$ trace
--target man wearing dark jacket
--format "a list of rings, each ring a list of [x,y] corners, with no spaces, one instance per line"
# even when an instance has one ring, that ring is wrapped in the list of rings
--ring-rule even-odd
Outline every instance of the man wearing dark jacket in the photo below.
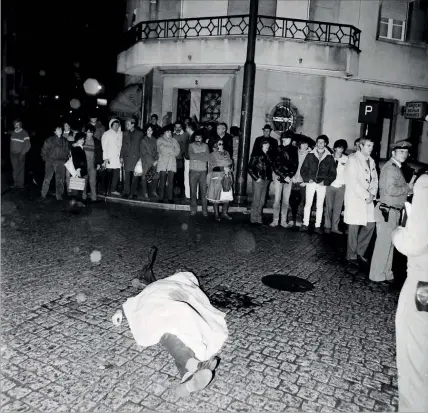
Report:
[[[136,128],[136,119],[128,119],[125,124],[126,131],[124,132],[120,157],[123,163],[125,174],[125,181],[123,198],[128,198],[129,196],[137,198],[136,192],[138,185],[138,177],[134,176],[134,169],[140,157],[140,146],[144,136],[143,132],[139,129]]]
[[[275,195],[273,207],[273,220],[270,226],[274,227],[278,226],[281,214],[281,226],[285,228],[289,225],[287,223],[289,204],[289,200],[292,187],[291,179],[297,172],[299,162],[298,157],[297,148],[291,144],[293,135],[285,133],[281,138],[281,144],[278,148],[275,156],[273,170],[274,168],[273,181]]]
[[[62,126],[57,126],[54,130],[54,136],[50,137],[45,141],[40,155],[45,162],[45,174],[41,192],[42,199],[45,199],[48,192],[51,180],[54,174],[55,174],[56,199],[61,201],[64,190],[65,167],[64,165],[68,158],[70,153],[68,141],[63,136],[63,131]]]
[[[258,137],[255,139],[251,155],[252,156],[257,152],[261,150],[262,148],[262,142],[266,139],[268,140],[270,145],[269,148],[269,152],[270,156],[272,159],[276,157],[276,152],[278,148],[278,140],[271,136],[272,127],[268,124],[266,124],[263,128],[263,135]]]
[[[329,142],[327,135],[321,135],[316,139],[316,148],[307,155],[302,165],[300,173],[306,186],[306,201],[304,209],[304,215],[303,224],[299,231],[307,231],[309,226],[310,214],[312,207],[314,195],[317,194],[315,233],[321,233],[321,223],[323,212],[323,206],[326,193],[326,187],[330,185],[336,179],[336,165],[333,157],[326,148]]]

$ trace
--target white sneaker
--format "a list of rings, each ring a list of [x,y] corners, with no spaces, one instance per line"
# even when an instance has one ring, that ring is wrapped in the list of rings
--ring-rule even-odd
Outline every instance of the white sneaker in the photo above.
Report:
[[[277,227],[278,226],[278,222],[274,221],[268,226],[273,227]]]
[[[182,383],[177,386],[176,390],[176,394],[180,397],[188,397],[192,393],[203,389],[208,386],[211,381],[213,377],[213,372],[208,369],[202,369],[204,370],[199,370],[194,373],[189,375],[187,372],[185,376],[184,375]]]

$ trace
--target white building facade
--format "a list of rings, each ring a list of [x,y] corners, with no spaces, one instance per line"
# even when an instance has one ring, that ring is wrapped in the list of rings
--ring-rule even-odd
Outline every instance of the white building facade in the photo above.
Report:
[[[413,154],[415,160],[428,164],[428,124],[425,104],[428,100],[428,1],[422,0],[259,0],[258,34],[256,44],[256,75],[252,130],[252,142],[259,135],[264,124],[269,122],[277,133],[290,127],[313,138],[321,134],[329,135],[332,146],[337,139],[345,139],[351,148],[355,139],[366,134],[377,136],[381,158],[387,158],[389,145],[397,140],[410,139],[415,147]],[[230,126],[240,124],[243,77],[248,31],[249,0],[128,0],[126,30],[122,50],[118,56],[118,72],[128,75],[128,83],[144,82],[143,118],[145,123],[154,112],[165,122],[195,115],[201,121],[224,121]],[[362,101],[378,114],[375,118],[358,118]],[[406,102],[419,102],[406,106]]]

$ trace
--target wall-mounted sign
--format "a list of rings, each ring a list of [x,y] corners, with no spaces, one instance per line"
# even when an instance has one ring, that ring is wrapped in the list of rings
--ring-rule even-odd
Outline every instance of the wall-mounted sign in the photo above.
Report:
[[[428,102],[406,102],[405,110],[404,113],[404,117],[407,119],[414,119],[423,120],[428,113]]]
[[[266,117],[266,122],[270,123],[273,127],[274,131],[280,133],[285,132],[290,130],[295,131],[296,127],[301,125],[303,122],[303,117],[299,115],[297,108],[291,104],[290,99],[284,97],[281,102],[276,105]]]
[[[359,108],[359,114],[358,121],[359,123],[368,124],[375,124],[378,122],[379,116],[379,103],[375,102],[361,102]]]

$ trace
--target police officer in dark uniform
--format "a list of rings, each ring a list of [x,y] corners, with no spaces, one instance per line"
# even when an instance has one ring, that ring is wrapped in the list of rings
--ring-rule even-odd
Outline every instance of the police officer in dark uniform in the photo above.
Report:
[[[409,154],[410,143],[404,140],[391,144],[392,153],[392,157],[386,162],[381,171],[379,181],[379,201],[375,209],[375,214],[377,233],[375,247],[371,263],[370,273],[369,277],[372,282],[393,281],[392,264],[394,248],[392,244],[392,232],[396,229],[399,224],[401,213],[408,196],[412,194],[413,188],[414,178],[408,184],[401,170],[401,166],[406,160]]]

